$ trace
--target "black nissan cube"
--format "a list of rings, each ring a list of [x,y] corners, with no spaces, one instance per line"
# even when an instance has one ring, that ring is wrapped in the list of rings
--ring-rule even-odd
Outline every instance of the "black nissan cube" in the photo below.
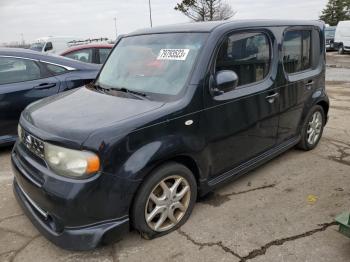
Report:
[[[166,234],[182,226],[190,216],[198,196],[202,196],[219,186],[240,176],[295,146],[304,150],[311,150],[317,146],[328,117],[329,101],[325,89],[325,47],[324,24],[320,21],[239,20],[235,21],[192,23],[137,31],[120,38],[93,84],[35,102],[23,110],[18,128],[18,140],[12,152],[12,161],[14,173],[14,193],[26,214],[43,235],[56,244],[66,249],[85,250],[114,241],[132,228],[148,239]]]

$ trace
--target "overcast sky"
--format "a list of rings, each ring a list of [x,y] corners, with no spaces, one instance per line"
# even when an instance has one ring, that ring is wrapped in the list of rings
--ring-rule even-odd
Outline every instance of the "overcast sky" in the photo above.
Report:
[[[117,25],[118,33],[127,33],[136,29],[150,26],[149,25],[148,0],[0,0],[0,42],[20,41],[22,32],[26,41],[31,41],[39,37],[46,36],[106,37],[113,38],[115,31],[113,18],[117,16]],[[327,0],[227,0],[237,12],[235,19],[253,19],[257,18],[268,19],[272,18],[283,19],[317,19]],[[151,0],[152,4],[153,18],[153,25],[159,25],[188,22],[190,20],[180,13],[174,10],[174,6],[181,0]]]

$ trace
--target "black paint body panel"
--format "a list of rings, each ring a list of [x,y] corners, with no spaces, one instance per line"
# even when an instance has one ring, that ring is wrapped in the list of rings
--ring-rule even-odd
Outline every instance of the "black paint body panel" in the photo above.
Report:
[[[24,190],[39,205],[57,218],[63,229],[72,226],[82,226],[94,223],[103,223],[112,219],[119,221],[129,217],[130,206],[140,184],[155,167],[167,161],[176,161],[188,166],[196,177],[200,195],[205,194],[219,185],[247,172],[297,144],[300,138],[300,128],[309,110],[316,104],[321,104],[324,108],[327,116],[329,102],[325,89],[325,56],[323,23],[315,21],[238,21],[234,22],[193,24],[141,31],[126,36],[151,33],[180,32],[201,32],[208,34],[208,38],[199,56],[183,95],[179,99],[169,102],[142,100],[130,97],[112,96],[84,87],[52,98],[45,99],[28,107],[22,114],[20,123],[24,129],[43,140],[61,146],[95,152],[101,158],[101,171],[89,180],[79,180],[67,179],[54,174],[21,147],[20,143],[16,144],[12,156],[17,180],[22,181]],[[270,36],[272,55],[270,73],[262,81],[213,97],[210,92],[213,58],[223,38],[229,33],[244,30],[262,31]],[[284,32],[292,27],[302,27],[317,28],[321,38],[317,52],[319,61],[316,67],[297,76],[289,76],[284,73],[281,48]],[[34,176],[35,172],[40,173],[43,180],[42,188],[37,188],[26,178],[24,173]],[[276,93],[280,94],[272,104],[267,101],[266,97]],[[17,159],[27,158],[27,163],[20,163]],[[305,87],[309,80],[313,80],[313,85]],[[194,123],[189,125],[185,124],[189,119]],[[87,240],[86,247],[96,246],[90,244]],[[35,166],[41,170],[32,170]]]

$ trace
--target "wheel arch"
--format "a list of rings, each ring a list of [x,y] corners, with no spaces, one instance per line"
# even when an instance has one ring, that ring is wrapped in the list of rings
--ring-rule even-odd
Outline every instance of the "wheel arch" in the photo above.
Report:
[[[324,100],[322,100],[318,102],[317,101],[316,105],[320,105],[323,109],[326,117],[326,119],[329,111],[329,103]]]
[[[176,156],[164,161],[162,164],[164,164],[168,162],[176,162],[185,166],[192,172],[196,180],[197,184],[197,186],[199,186],[200,176],[200,170],[198,165],[196,161],[191,157],[187,155],[179,155],[177,156]]]
[[[329,103],[329,99],[326,93],[324,88],[315,91],[309,99],[304,105],[304,107],[299,124],[299,127],[298,132],[300,132],[306,118],[309,112],[315,105],[319,105],[323,108],[326,119],[325,119],[327,124],[329,108],[330,107]]]
[[[142,180],[140,184],[138,190],[141,186],[143,181],[145,181],[151,174],[155,169],[159,167],[168,163],[175,162],[183,165],[189,169],[193,174],[197,183],[197,187],[198,186],[200,185],[201,177],[201,172],[198,164],[193,157],[190,156],[185,154],[179,154],[181,155],[177,155],[159,160],[155,162],[150,166],[144,169],[142,173]]]

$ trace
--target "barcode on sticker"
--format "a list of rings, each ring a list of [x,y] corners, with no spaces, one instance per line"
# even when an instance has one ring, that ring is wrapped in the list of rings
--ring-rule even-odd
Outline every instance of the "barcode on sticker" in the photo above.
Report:
[[[161,49],[159,54],[157,58],[159,60],[182,60],[182,61],[186,60],[188,54],[190,50],[188,49]]]

